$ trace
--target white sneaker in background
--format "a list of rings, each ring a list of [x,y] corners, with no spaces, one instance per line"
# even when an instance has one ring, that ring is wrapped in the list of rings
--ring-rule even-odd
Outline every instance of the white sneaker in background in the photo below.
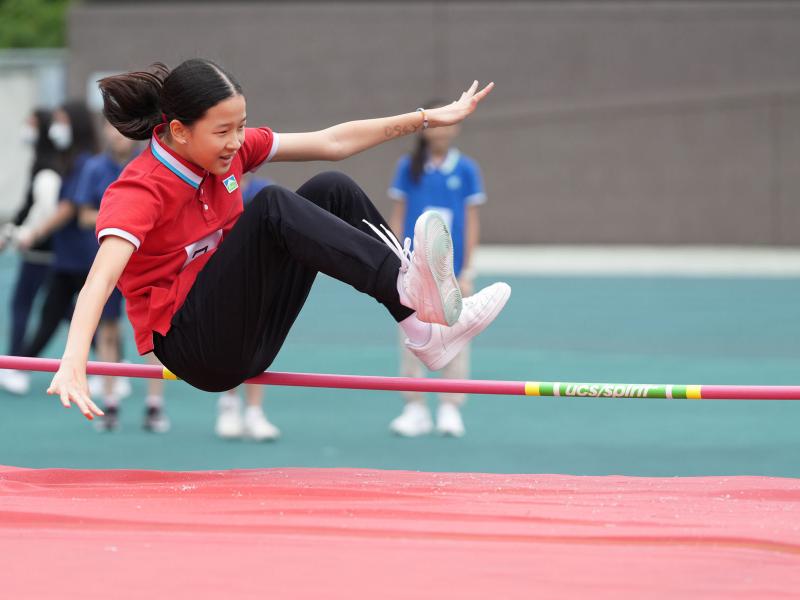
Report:
[[[433,424],[431,414],[426,403],[414,401],[412,402],[407,402],[400,416],[396,417],[390,424],[390,430],[396,434],[405,437],[415,437],[428,434],[433,430]]]
[[[132,391],[132,386],[128,377],[115,377],[114,388],[114,395],[121,400],[131,395]],[[87,381],[91,398],[98,398],[104,396],[104,376],[94,375],[88,377]]]
[[[224,439],[230,439],[242,437],[244,430],[244,424],[241,412],[241,401],[237,395],[227,393],[220,396],[218,403],[218,413],[215,426],[215,431],[216,435]]]
[[[0,388],[10,393],[18,395],[27,395],[30,389],[30,376],[25,372],[13,369],[0,370]]]
[[[163,407],[159,406],[150,406],[146,408],[143,423],[143,429],[148,432],[160,434],[167,433],[171,428],[171,422]]]
[[[445,436],[462,437],[465,433],[465,429],[459,407],[451,403],[443,403],[438,406],[436,429],[438,433]]]
[[[511,288],[506,283],[498,282],[483,289],[476,294],[464,299],[461,316],[456,324],[451,327],[443,326],[435,323],[431,325],[431,338],[427,343],[421,346],[415,346],[406,339],[405,344],[413,354],[419,358],[430,370],[435,371],[443,368],[454,358],[469,341],[488,326],[496,317],[505,305],[511,293]]]
[[[280,437],[280,430],[273,424],[269,421],[260,406],[249,406],[245,408],[243,423],[243,434],[245,438],[256,441],[270,441],[275,440]]]
[[[116,377],[115,380],[114,392],[120,400],[126,398],[132,394],[132,386],[129,377]]]

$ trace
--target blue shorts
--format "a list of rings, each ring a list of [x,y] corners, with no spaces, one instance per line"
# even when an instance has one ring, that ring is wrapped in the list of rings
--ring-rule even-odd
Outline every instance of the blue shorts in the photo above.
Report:
[[[101,321],[115,321],[119,319],[122,313],[122,304],[123,298],[121,293],[118,288],[115,287],[103,309],[101,316]]]

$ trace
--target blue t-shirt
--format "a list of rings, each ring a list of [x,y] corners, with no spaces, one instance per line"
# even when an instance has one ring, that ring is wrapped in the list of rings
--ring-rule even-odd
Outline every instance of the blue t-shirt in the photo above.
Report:
[[[425,165],[419,181],[415,183],[411,174],[411,157],[407,155],[399,160],[391,187],[388,192],[391,198],[406,202],[406,210],[403,236],[413,238],[413,228],[418,217],[427,210],[435,210],[442,215],[449,228],[454,246],[454,270],[457,276],[462,269],[465,245],[465,230],[466,210],[468,206],[482,204],[486,201],[481,174],[476,162],[453,148],[448,153],[441,165],[435,167],[429,163]]]
[[[87,235],[87,230],[80,228],[76,216],[60,229],[54,232],[52,239],[54,255],[53,270],[63,272],[88,272],[96,252],[97,245],[95,241],[93,248],[90,243],[94,237]],[[73,201],[78,182],[85,166],[91,157],[91,153],[81,153],[76,158],[73,167],[63,178],[59,198],[63,200]]]
[[[82,161],[76,162],[75,176],[65,178],[65,183],[62,187],[61,198],[72,202],[78,207],[85,205],[98,210],[105,189],[118,178],[125,165],[117,163],[109,154],[104,153],[89,157],[85,157]],[[54,247],[55,253],[54,268],[59,271],[80,272],[88,272],[93,262],[99,246],[95,236],[94,228],[81,228],[76,217],[54,235]]]

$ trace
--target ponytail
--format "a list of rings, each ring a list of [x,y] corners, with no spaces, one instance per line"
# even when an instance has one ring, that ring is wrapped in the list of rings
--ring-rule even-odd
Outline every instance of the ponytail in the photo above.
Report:
[[[163,121],[169,122],[176,119],[185,125],[190,126],[203,117],[209,108],[226,99],[243,93],[241,86],[233,76],[214,62],[204,59],[189,59],[172,70],[162,63],[155,63],[146,70],[107,77],[99,81],[104,104],[103,113],[108,121],[124,136],[137,140],[148,140],[154,128]]]
[[[415,147],[411,155],[410,170],[413,183],[419,183],[423,173],[425,164],[428,158],[428,142],[422,131],[417,134]],[[440,99],[431,99],[422,106],[427,109],[435,108],[444,106],[448,103]]]
[[[411,156],[410,168],[412,181],[415,183],[419,183],[423,172],[425,163],[428,155],[428,141],[420,132],[417,137],[414,150]]]
[[[98,81],[103,100],[103,113],[107,120],[124,136],[136,140],[148,140],[155,126],[162,122],[161,95],[165,81],[170,72],[164,63],[154,63],[148,70],[132,72],[104,78]]]

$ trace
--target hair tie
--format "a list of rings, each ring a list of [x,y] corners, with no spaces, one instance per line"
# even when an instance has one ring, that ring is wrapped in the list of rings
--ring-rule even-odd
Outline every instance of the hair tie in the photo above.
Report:
[[[161,116],[162,122],[166,124],[168,121],[165,113],[163,112],[162,111]]]

